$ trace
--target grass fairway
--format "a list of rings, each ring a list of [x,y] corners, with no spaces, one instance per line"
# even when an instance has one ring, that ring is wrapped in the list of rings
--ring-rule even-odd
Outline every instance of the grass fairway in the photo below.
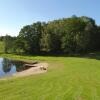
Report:
[[[1,54],[0,56],[13,58],[20,59],[40,60],[48,62],[49,64],[48,72],[43,74],[36,75],[19,78],[14,78],[7,80],[0,80],[0,100],[100,100],[100,60],[84,58],[70,57],[52,57],[34,56],[35,57],[30,56],[26,56],[8,55]]]

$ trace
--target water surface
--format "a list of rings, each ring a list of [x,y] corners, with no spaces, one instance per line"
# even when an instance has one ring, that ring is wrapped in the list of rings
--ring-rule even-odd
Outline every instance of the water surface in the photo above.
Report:
[[[25,63],[21,61],[14,60],[5,58],[0,58],[0,79],[2,77],[11,75],[15,73],[26,69],[26,67],[24,65]]]

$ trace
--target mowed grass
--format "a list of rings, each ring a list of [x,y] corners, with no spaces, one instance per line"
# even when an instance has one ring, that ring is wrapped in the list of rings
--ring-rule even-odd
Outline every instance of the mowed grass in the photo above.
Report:
[[[17,78],[13,78],[6,80],[0,80],[0,100],[100,100],[100,60],[84,58],[72,57],[53,57],[47,56],[49,57],[39,56],[22,56],[7,54],[9,55],[1,54],[0,56],[4,57],[8,57],[23,60],[21,59],[30,60],[37,60],[42,61],[50,63],[49,64],[48,72],[46,73],[35,75],[25,77]]]

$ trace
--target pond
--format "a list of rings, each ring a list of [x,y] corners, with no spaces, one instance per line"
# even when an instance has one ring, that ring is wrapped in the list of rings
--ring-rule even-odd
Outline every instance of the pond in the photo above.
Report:
[[[11,76],[13,74],[17,72],[24,71],[22,70],[28,69],[25,65],[24,67],[25,62],[21,61],[14,60],[5,58],[0,58],[0,78],[3,77],[7,76]]]

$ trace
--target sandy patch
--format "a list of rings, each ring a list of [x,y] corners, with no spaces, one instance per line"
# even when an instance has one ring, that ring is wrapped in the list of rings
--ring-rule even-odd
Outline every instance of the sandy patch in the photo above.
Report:
[[[34,64],[32,65],[36,67],[32,67],[26,70],[19,72],[16,73],[11,76],[19,77],[26,76],[27,76],[35,74],[43,73],[47,72],[48,64],[49,63],[37,63],[39,64]]]

